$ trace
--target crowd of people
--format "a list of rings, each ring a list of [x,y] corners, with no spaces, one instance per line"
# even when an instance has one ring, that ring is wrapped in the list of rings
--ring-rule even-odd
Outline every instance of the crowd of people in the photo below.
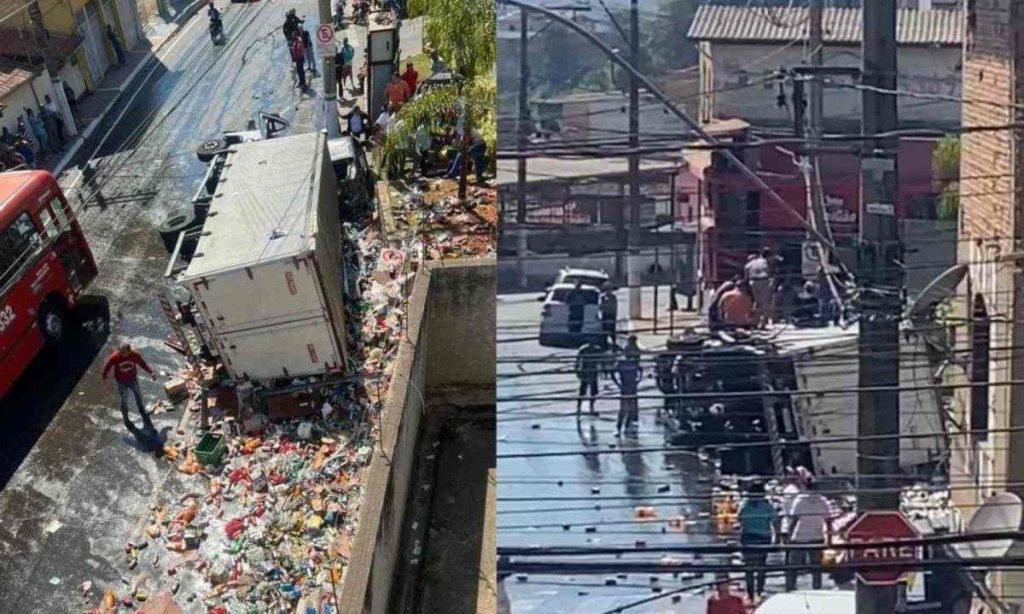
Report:
[[[768,246],[758,253],[749,255],[742,274],[724,282],[718,287],[709,304],[708,319],[710,330],[763,328],[775,322],[790,321],[803,325],[838,323],[842,315],[836,298],[841,298],[846,288],[820,266],[816,278],[799,284],[799,275],[782,275],[778,269],[782,260]]]
[[[36,110],[25,107],[22,114],[17,117],[14,132],[5,126],[0,128],[0,171],[27,169],[35,169],[50,156],[62,152],[70,142],[70,133],[65,124],[65,120],[50,95],[46,94],[42,105]],[[65,93],[69,100],[73,100],[74,95],[64,83]]]

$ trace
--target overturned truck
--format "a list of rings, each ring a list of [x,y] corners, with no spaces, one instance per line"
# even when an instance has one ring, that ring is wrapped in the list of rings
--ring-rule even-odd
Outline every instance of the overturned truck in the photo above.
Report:
[[[672,338],[657,359],[658,386],[665,398],[667,441],[674,445],[716,450],[724,473],[762,473],[771,466],[778,475],[787,466],[804,465],[820,476],[854,476],[857,466],[858,374],[857,325],[847,328],[787,328],[773,334],[761,334],[742,339],[706,334]],[[901,470],[909,474],[928,474],[947,454],[943,398],[944,391],[933,385],[934,368],[925,337],[908,327],[903,330],[900,352]]]
[[[210,162],[217,174],[203,182],[210,202],[200,225],[179,235],[167,271],[168,291],[164,303],[185,353],[219,360],[230,377],[237,380],[267,380],[313,376],[331,376],[344,373],[347,367],[343,302],[343,275],[337,183],[324,134],[313,133],[233,145]]]

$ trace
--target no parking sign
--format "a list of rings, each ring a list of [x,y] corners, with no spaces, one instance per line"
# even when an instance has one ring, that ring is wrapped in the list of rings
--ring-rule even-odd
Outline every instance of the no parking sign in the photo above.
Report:
[[[328,55],[332,56],[336,53],[335,38],[335,31],[332,24],[322,24],[317,27],[315,39],[316,38],[317,51],[320,56]]]

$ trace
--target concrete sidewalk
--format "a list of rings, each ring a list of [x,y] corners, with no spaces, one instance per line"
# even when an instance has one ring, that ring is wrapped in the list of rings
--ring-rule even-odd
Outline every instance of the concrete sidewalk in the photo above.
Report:
[[[205,3],[201,0],[167,0],[168,21],[157,15],[143,27],[143,36],[132,50],[127,52],[125,64],[110,68],[93,92],[78,101],[76,119],[79,134],[71,141],[60,156],[52,155],[39,167],[50,171],[54,176],[59,177],[77,153],[80,147],[93,133],[156,54]]]

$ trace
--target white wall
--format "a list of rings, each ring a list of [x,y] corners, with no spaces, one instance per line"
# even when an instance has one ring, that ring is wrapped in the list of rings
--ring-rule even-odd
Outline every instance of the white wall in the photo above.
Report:
[[[780,45],[714,43],[709,45],[713,66],[714,112],[717,117],[731,116],[740,117],[753,123],[791,124],[791,87],[786,87],[788,109],[776,107],[777,84],[773,82],[727,91],[746,82],[759,81],[782,67],[789,68],[801,65],[805,51],[802,46],[795,45],[780,52]],[[898,53],[899,89],[922,94],[960,97],[961,75],[957,67],[961,60],[960,47],[901,47]],[[960,105],[956,102],[899,97],[899,122],[955,126],[960,123]],[[859,122],[861,91],[853,88],[826,86],[824,97],[825,121]],[[860,49],[856,47],[833,47],[826,47],[824,63],[828,66],[861,66]],[[835,81],[851,84],[855,82],[849,78],[835,77]]]

